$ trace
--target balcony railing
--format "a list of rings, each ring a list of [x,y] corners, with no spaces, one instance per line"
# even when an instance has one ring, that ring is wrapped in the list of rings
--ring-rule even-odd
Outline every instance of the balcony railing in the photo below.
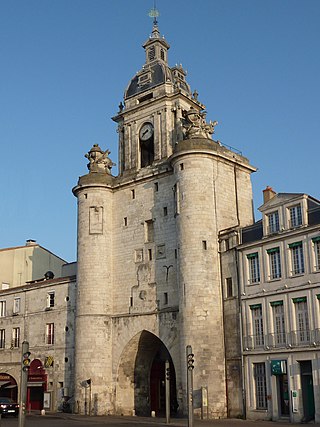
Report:
[[[253,350],[267,350],[279,348],[290,348],[297,347],[316,346],[320,346],[320,328],[313,330],[306,329],[293,331],[286,333],[272,333],[264,335],[254,335],[244,336],[243,341],[243,347],[244,351]]]

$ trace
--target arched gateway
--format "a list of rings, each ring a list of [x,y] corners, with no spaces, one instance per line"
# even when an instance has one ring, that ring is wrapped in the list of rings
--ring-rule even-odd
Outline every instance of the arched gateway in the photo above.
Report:
[[[165,363],[167,359],[170,364],[170,398],[171,416],[177,411],[176,384],[175,371],[172,359],[168,350],[161,340],[153,334],[144,330],[131,339],[122,353],[119,364],[116,388],[116,412],[123,414],[130,414],[134,413],[141,416],[149,416],[153,410],[157,416],[165,414]]]

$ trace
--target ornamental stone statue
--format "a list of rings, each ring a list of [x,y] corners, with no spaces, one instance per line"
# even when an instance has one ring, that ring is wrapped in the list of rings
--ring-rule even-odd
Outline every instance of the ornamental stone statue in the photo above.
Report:
[[[102,151],[98,144],[94,144],[90,151],[86,154],[85,153],[85,157],[90,161],[87,165],[90,174],[92,172],[106,173],[111,174],[111,168],[115,165],[109,157],[108,157],[111,152],[107,149],[106,151]]]
[[[217,121],[206,123],[206,111],[199,111],[191,107],[189,111],[183,113],[183,126],[185,130],[185,139],[198,138],[204,138],[211,139],[210,135],[211,136],[214,132],[214,128],[218,123]]]

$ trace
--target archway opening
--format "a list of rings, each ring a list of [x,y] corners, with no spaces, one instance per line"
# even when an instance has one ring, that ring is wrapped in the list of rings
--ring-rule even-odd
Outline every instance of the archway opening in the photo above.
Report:
[[[6,397],[10,398],[14,401],[17,402],[18,396],[18,389],[16,380],[10,375],[6,373],[0,373],[0,397]]]
[[[119,365],[116,397],[117,403],[117,413],[128,414],[134,413],[139,416],[150,416],[153,410],[156,416],[163,416],[165,413],[165,363],[168,359],[170,366],[170,404],[171,416],[174,416],[177,411],[176,378],[174,366],[170,353],[162,341],[152,333],[144,330],[132,338],[124,350]]]

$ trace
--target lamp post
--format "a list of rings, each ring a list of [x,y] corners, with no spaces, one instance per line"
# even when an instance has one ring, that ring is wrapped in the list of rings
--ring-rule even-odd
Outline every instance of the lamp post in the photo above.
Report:
[[[189,344],[186,348],[187,373],[187,393],[188,415],[188,427],[193,427],[194,423],[193,424],[194,419],[193,415],[193,379],[194,359],[194,355],[192,352],[192,348]]]

